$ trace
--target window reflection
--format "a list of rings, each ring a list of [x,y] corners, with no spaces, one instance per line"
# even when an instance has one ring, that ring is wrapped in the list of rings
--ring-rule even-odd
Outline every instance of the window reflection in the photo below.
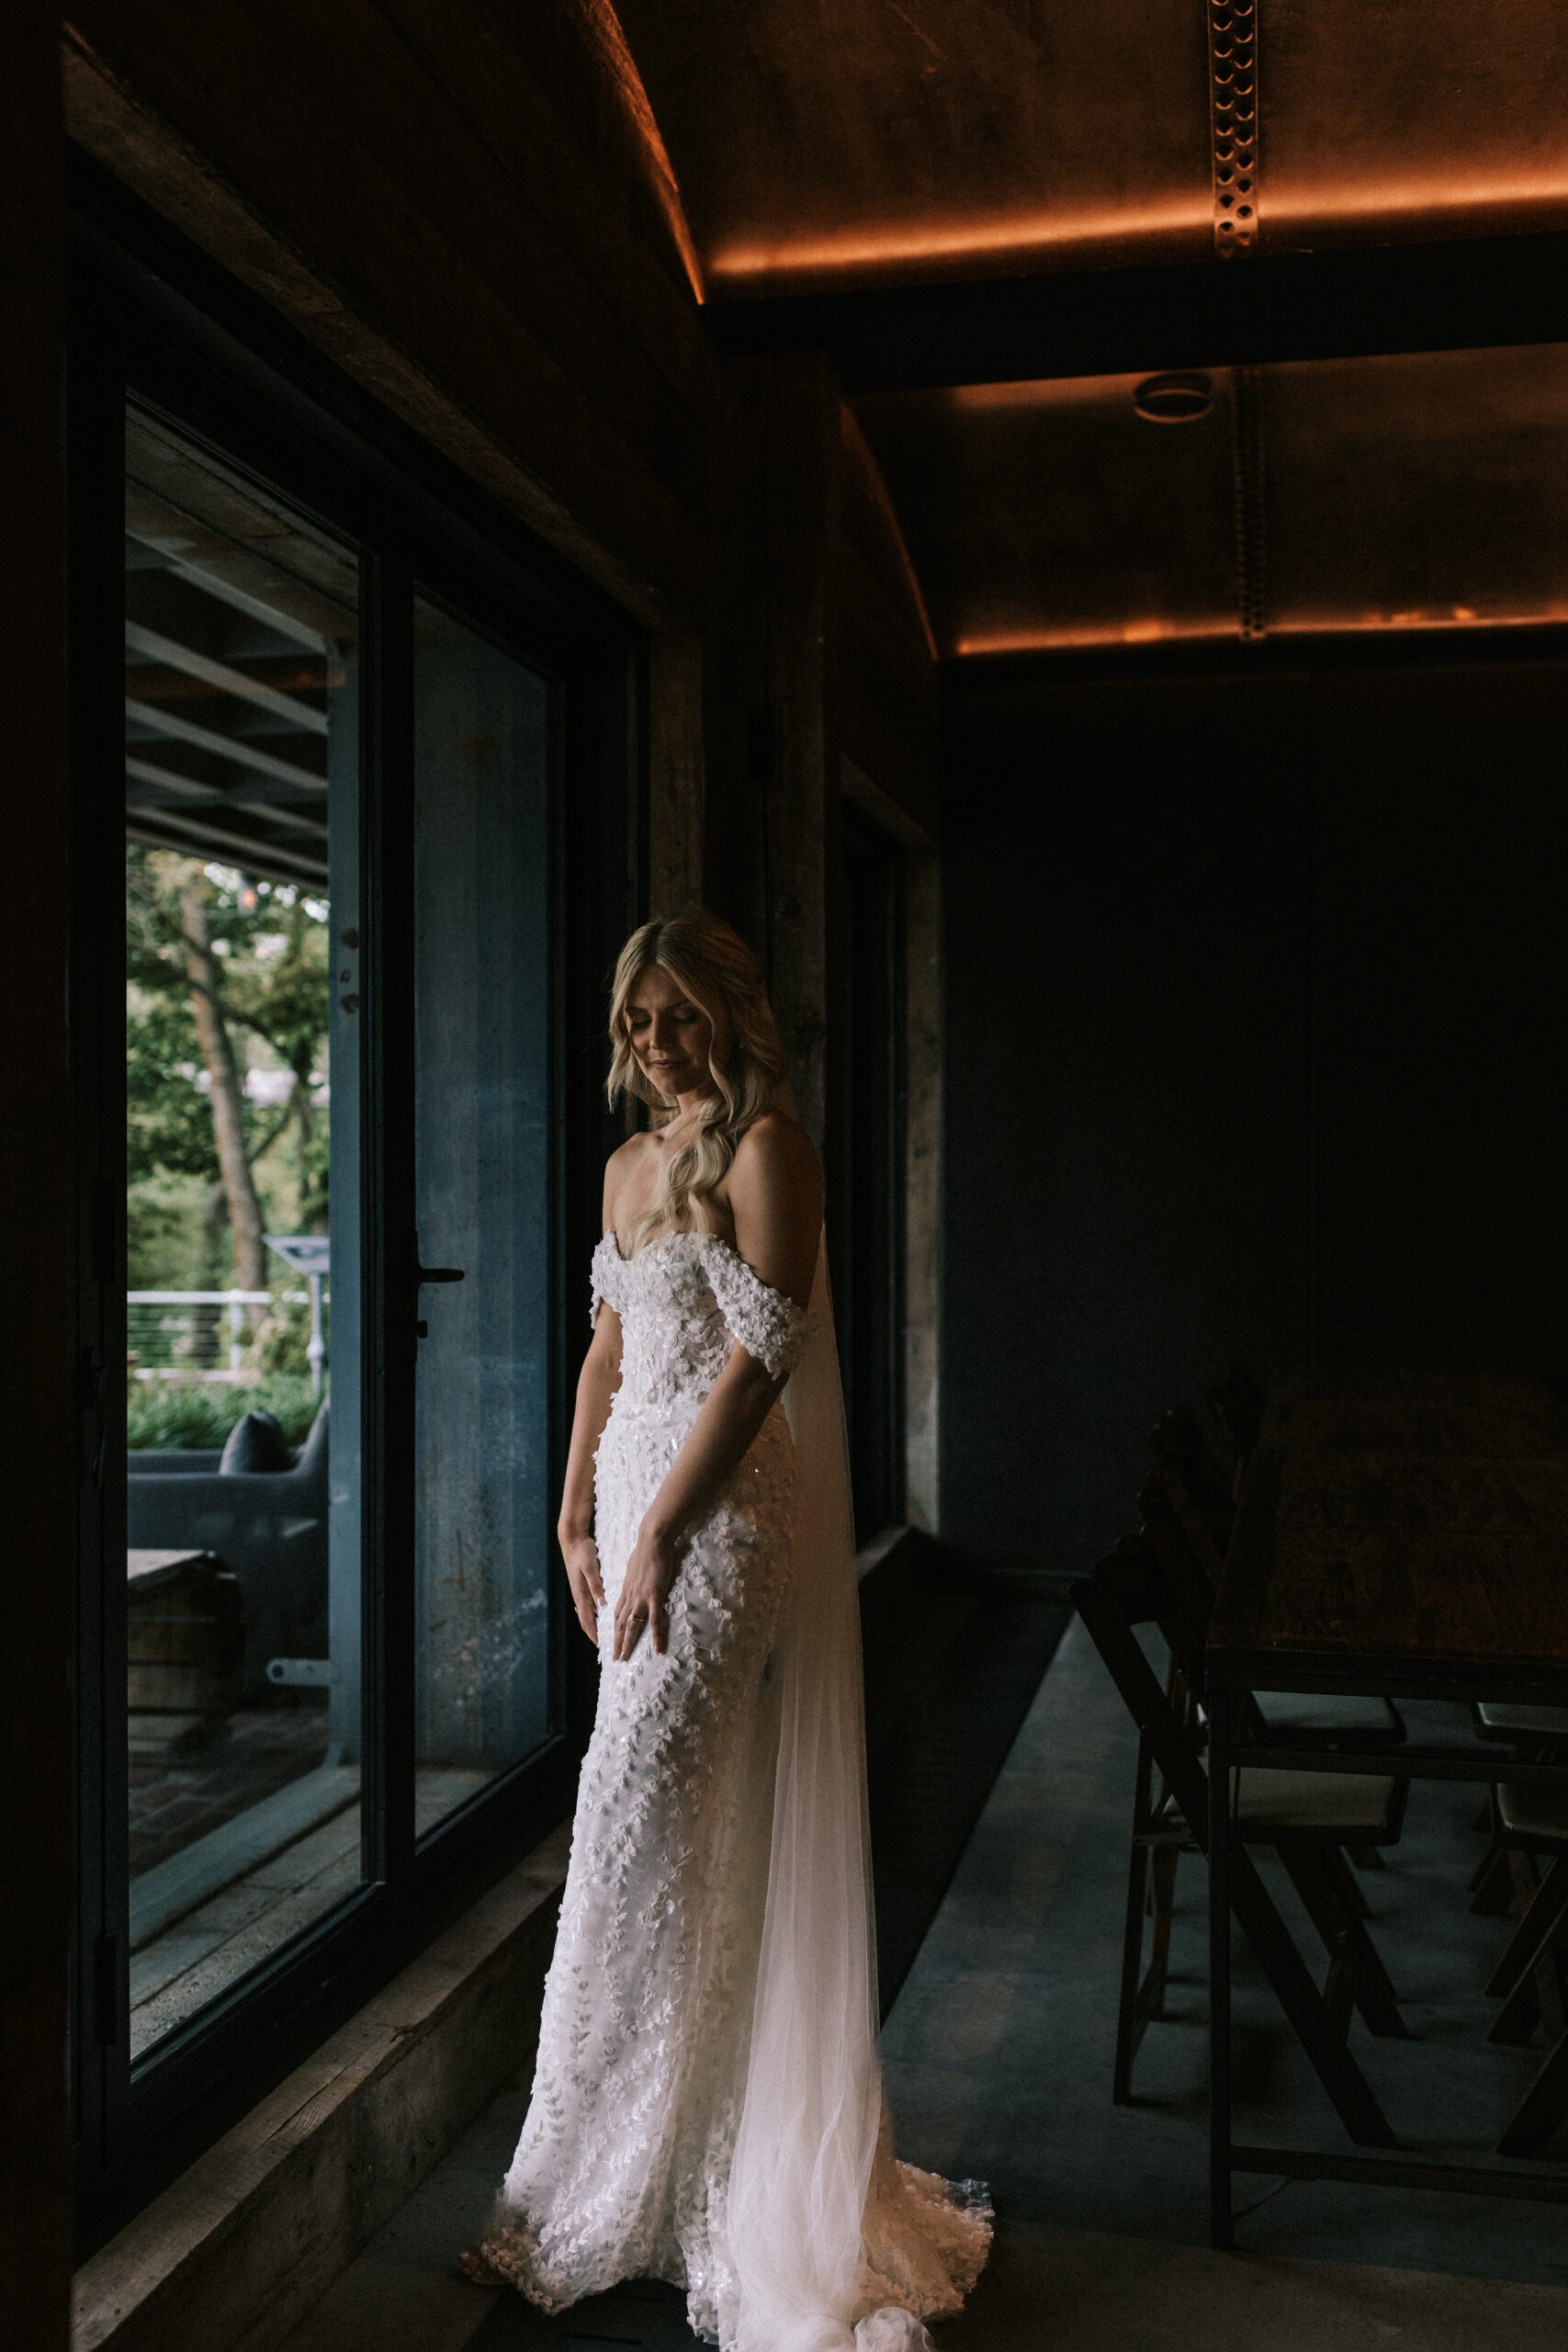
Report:
[[[352,1891],[361,1882],[358,1735],[356,1041],[344,936],[354,926],[358,577],[350,555],[161,424],[132,413],[127,438],[126,676],[129,1461],[127,1657],[131,2042],[141,2055]]]
[[[551,1213],[547,784],[550,694],[542,677],[423,601],[415,609],[417,1191],[421,1261],[462,1274],[422,1290],[417,1410],[417,1828],[424,1831],[541,1744],[549,1728],[547,1611],[551,1525],[547,1451]]]

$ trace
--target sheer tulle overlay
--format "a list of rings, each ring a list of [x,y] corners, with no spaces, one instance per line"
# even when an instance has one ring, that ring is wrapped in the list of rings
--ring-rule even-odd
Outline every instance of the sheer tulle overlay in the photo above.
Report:
[[[622,1318],[623,1376],[596,1460],[596,1532],[605,1589],[598,1716],[584,1764],[531,2105],[496,2213],[477,2254],[541,2307],[555,2311],[632,2276],[661,2278],[684,2287],[694,2330],[731,2352],[891,2352],[931,2343],[921,2322],[957,2312],[987,2258],[991,2214],[976,2184],[952,2185],[896,2161],[878,2078],[858,1615],[838,1371],[823,1262],[808,1317],[759,1279],[720,1236],[665,1235],[626,1262],[609,1234],[594,1254],[593,1289]],[[612,1661],[614,1605],[641,1518],[736,1341],[790,1381],[733,1479],[682,1550],[663,1658],[644,1639],[627,1662]]]

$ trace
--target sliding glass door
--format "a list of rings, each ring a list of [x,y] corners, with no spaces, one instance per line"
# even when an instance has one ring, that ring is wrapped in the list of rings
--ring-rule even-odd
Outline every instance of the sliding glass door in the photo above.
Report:
[[[352,1012],[334,963],[352,914],[333,895],[334,871],[352,897],[358,791],[360,566],[355,548],[302,519],[277,492],[135,406],[128,414],[125,469],[127,1261],[126,1649],[129,2045],[133,2064],[222,1998],[363,1886],[359,1644],[358,1220],[336,1213],[360,1192],[361,1138]],[[346,1606],[331,1610],[334,1540]]]
[[[182,253],[152,279],[94,242],[84,273],[70,388],[79,821],[76,1016],[82,1078],[81,1898],[73,2074],[83,2180],[106,2212],[136,2201],[149,2151],[267,2070],[410,1951],[449,1894],[494,1875],[565,1814],[586,1721],[586,1686],[569,1662],[552,1516],[580,1319],[563,1317],[594,1237],[592,1170],[609,1141],[596,1101],[600,978],[626,911],[629,637],[621,620],[345,387],[296,384],[235,289],[181,290]]]
[[[422,1282],[417,1324],[415,1833],[422,1837],[536,1747],[549,1731],[550,1349],[552,1239],[552,1047],[549,858],[552,697],[548,678],[423,596],[414,614],[415,1193]]]

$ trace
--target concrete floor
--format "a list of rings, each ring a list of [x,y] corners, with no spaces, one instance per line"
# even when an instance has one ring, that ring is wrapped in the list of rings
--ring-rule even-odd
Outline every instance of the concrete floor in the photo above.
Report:
[[[1081,1625],[1066,1634],[884,2033],[884,2067],[901,2142],[913,2160],[951,2177],[990,2179],[999,2210],[1020,2220],[1207,2245],[1206,1881],[1195,1858],[1180,1863],[1168,2021],[1151,2025],[1135,2063],[1133,2105],[1116,2109],[1109,2099],[1135,1736]],[[1469,1912],[1465,1883],[1482,1849],[1473,1784],[1416,1782],[1389,1870],[1360,1880],[1374,1912],[1371,1924],[1415,2039],[1378,2041],[1355,2024],[1351,2044],[1404,2144],[1433,2154],[1490,2148],[1541,2061],[1540,2049],[1501,2050],[1483,2039],[1496,2009],[1481,1990],[1508,1928]],[[1250,2251],[1530,2282],[1568,2290],[1568,2220],[1562,2205],[1261,2179],[1237,2183],[1238,2242]],[[1254,2143],[1343,2146],[1338,2123],[1243,1941],[1235,1940],[1236,2139]],[[1303,1955],[1321,1978],[1325,1956],[1271,1857],[1259,1863]],[[1462,1710],[1453,1724],[1409,1708],[1412,1733],[1468,1733]],[[1553,2149],[1559,2165],[1568,2154],[1568,2130]]]
[[[1139,2062],[1139,2105],[1111,2109],[1108,2084],[1132,1743],[1128,1727],[1080,1628],[1073,1627],[1050,1668],[884,2032],[885,2067],[902,2147],[916,2161],[990,2178],[999,2214],[994,2258],[966,2313],[939,2331],[941,2352],[1145,2352],[1148,2345],[1235,2352],[1562,2352],[1568,2340],[1568,2256],[1561,2207],[1298,2186],[1269,2194],[1240,2226],[1246,2251],[1216,2256],[1204,2245],[1200,1874],[1188,1864],[1174,2021],[1151,2029]],[[288,2339],[288,2352],[538,2352],[563,2344],[687,2352],[693,2342],[671,2290],[635,2285],[547,2322],[515,2297],[475,2290],[452,2271],[452,2256],[479,2228],[520,2124],[527,2086],[515,2081]],[[1380,1939],[1420,2042],[1375,2046],[1380,2089],[1412,2136],[1443,2085],[1458,2079],[1461,2108],[1484,2114],[1511,2090],[1474,2042],[1473,1962],[1498,1936],[1496,1922],[1471,1922],[1461,1894],[1470,1798],[1413,1804],[1411,1826],[1388,1878],[1370,1880]],[[1240,2043],[1258,2109],[1314,2134],[1325,2129],[1267,1999],[1242,1969]],[[1418,1907],[1423,1936],[1404,1932]]]

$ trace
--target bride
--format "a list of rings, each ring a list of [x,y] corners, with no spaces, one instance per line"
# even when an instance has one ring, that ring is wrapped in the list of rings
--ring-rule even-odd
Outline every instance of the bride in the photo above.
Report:
[[[900,2352],[931,2343],[921,2321],[956,2312],[986,2260],[991,2224],[983,2195],[896,2162],[879,2086],[857,1598],[838,1374],[821,1239],[821,1189],[814,1148],[791,1114],[781,1048],[755,959],[728,924],[700,910],[642,925],[619,956],[610,1014],[612,1099],[634,1093],[653,1107],[653,1131],[631,1136],[609,1159],[592,1278],[593,1335],[581,1376],[558,1532],[579,1623],[603,1661],[596,1721],[584,1761],[530,2109],[492,2222],[461,2266],[480,2282],[512,2284],[548,2312],[639,2276],[683,2286],[693,2329],[732,2352]]]

